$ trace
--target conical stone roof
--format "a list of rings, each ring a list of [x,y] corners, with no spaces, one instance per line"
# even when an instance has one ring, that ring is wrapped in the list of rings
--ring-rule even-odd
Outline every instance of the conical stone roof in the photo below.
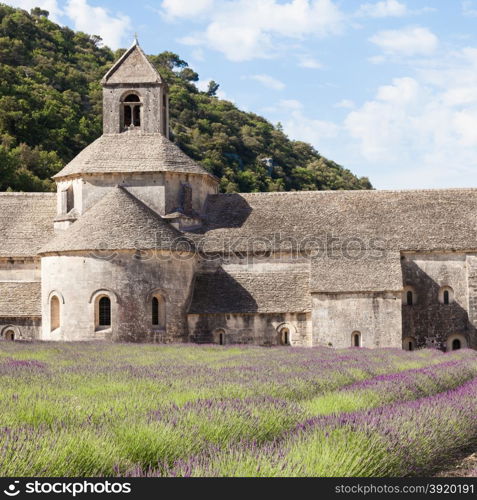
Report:
[[[168,139],[161,134],[151,134],[132,132],[125,132],[120,134],[104,134],[81,152],[53,178],[57,179],[80,174],[131,173],[168,172],[199,174],[214,177],[190,158]]]
[[[38,254],[58,253],[80,251],[147,250],[194,251],[193,243],[172,226],[139,200],[122,187],[111,188],[109,193],[99,202],[86,212],[71,226],[59,234],[41,249]]]

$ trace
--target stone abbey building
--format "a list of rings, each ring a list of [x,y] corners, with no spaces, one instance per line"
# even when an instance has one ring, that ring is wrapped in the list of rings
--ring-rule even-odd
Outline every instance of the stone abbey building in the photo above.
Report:
[[[410,349],[428,345],[449,350],[477,346],[477,189],[382,191],[291,192],[239,194],[218,194],[218,180],[187,156],[168,139],[168,88],[137,44],[133,45],[103,78],[104,133],[56,175],[57,193],[0,193],[0,336],[3,341],[26,339],[58,341],[101,340],[152,342],[250,343],[260,345],[398,347]]]

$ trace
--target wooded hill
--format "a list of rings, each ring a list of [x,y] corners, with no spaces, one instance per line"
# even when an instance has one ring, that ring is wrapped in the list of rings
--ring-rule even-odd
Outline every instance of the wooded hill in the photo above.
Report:
[[[48,19],[48,12],[37,8],[29,12],[0,4],[0,190],[37,191],[54,190],[54,184],[50,178],[102,132],[102,96],[100,79],[124,50],[113,51],[102,45],[100,38],[59,26]],[[198,75],[176,54],[165,52],[149,58],[170,85],[170,99],[172,138],[186,153],[219,178],[223,192],[343,189],[368,189],[372,186],[367,178],[358,178],[348,170],[322,156],[309,144],[288,139],[280,125],[274,126],[261,116],[241,111],[233,103],[216,97],[218,85],[211,81],[207,92],[197,90]]]

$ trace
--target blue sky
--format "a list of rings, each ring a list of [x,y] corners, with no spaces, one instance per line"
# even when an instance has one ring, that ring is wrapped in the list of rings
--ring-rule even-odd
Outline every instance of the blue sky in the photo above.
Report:
[[[274,123],[281,122],[289,137],[310,142],[323,154],[359,174],[368,176],[375,187],[390,189],[477,186],[477,0],[172,0],[136,2],[121,0],[13,0],[6,3],[28,9],[38,5],[50,11],[52,20],[89,33],[101,35],[106,43],[114,48],[130,46],[136,31],[146,53],[156,53],[166,50],[176,52],[200,74],[200,89],[212,78],[220,84],[220,96],[236,103],[240,108],[263,115]]]

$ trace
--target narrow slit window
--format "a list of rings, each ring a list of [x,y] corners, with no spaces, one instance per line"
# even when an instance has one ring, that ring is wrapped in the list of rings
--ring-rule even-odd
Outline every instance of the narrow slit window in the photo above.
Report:
[[[413,292],[411,291],[407,291],[406,298],[407,296],[407,304],[408,306],[412,306],[413,304]]]
[[[153,326],[159,326],[159,301],[157,297],[153,297],[152,302],[152,322]]]
[[[99,326],[104,327],[111,326],[111,302],[109,297],[102,297],[99,301]]]
[[[59,328],[60,326],[60,304],[59,300],[57,296],[53,296],[51,299],[50,306],[50,330],[53,331]]]
[[[166,302],[164,296],[160,294],[154,295],[151,300],[151,321],[154,328],[162,329],[166,329]]]
[[[450,301],[449,295],[449,291],[447,290],[445,290],[443,294],[443,302],[445,305],[449,305]]]

